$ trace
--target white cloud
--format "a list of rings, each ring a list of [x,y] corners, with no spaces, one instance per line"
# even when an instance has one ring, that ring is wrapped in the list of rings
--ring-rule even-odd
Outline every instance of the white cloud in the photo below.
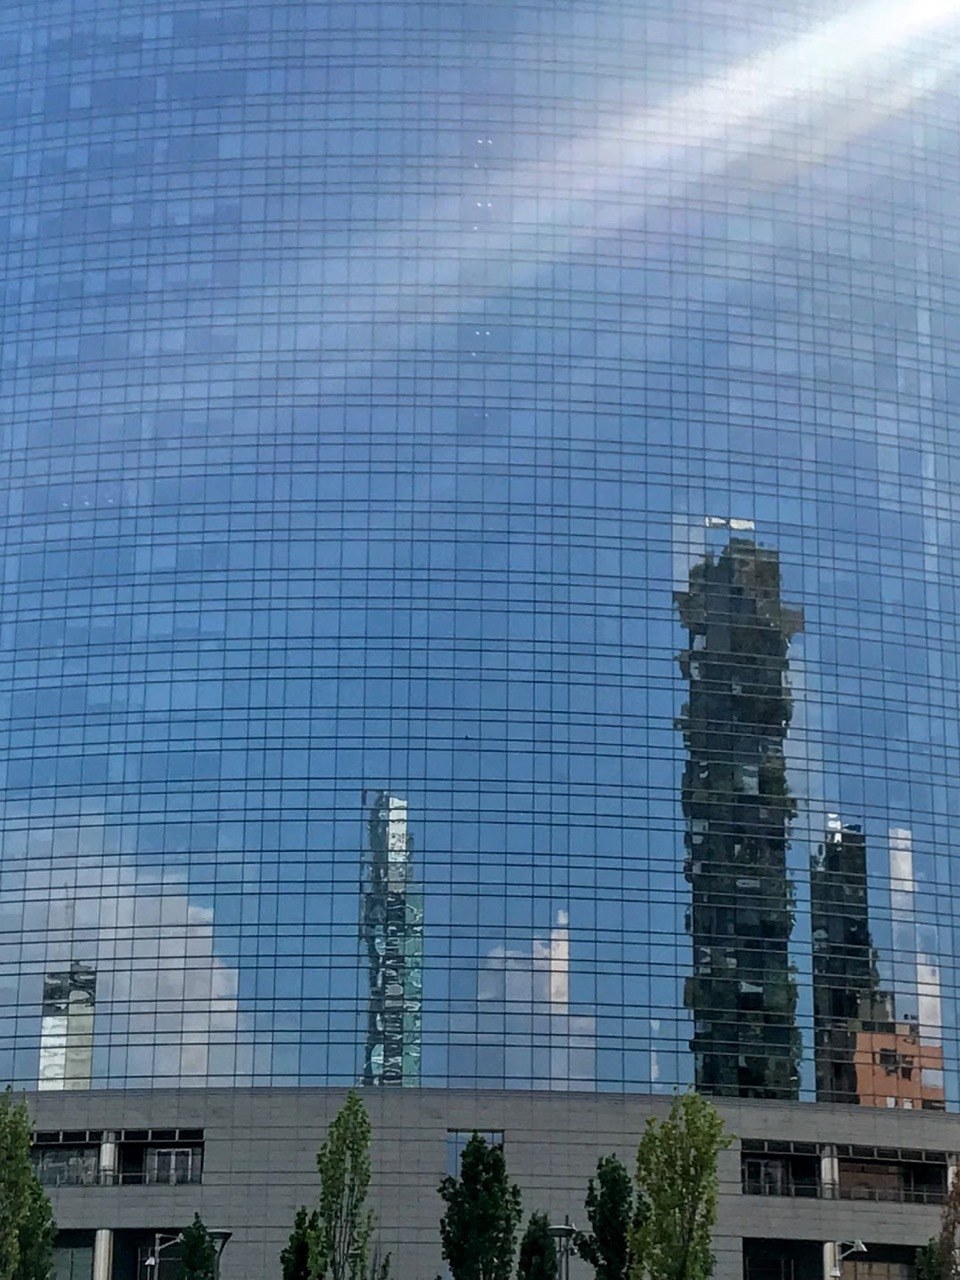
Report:
[[[514,1086],[559,1090],[591,1087],[595,1080],[596,1030],[595,1017],[571,1013],[569,991],[570,948],[567,912],[560,911],[547,940],[533,939],[529,952],[496,946],[487,955],[478,974],[477,1009],[478,1082],[501,1082]]]
[[[44,976],[79,962],[96,970],[93,1066],[93,1087],[120,1084],[151,1086],[230,1083],[250,1077],[250,1051],[238,1045],[242,1028],[238,1002],[238,974],[215,953],[213,910],[191,898],[182,874],[165,868],[133,866],[116,856],[94,855],[98,824],[74,820],[73,827],[34,831],[0,873],[0,1000],[14,1002],[19,1020],[18,1039],[31,1032],[38,1049]],[[36,1086],[36,1075],[25,1080],[22,1059],[16,1073],[21,1084]],[[53,852],[69,845],[71,853]]]

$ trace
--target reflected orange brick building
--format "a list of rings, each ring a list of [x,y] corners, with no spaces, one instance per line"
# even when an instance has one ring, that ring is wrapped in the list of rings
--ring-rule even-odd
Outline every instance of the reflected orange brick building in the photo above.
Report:
[[[920,1039],[919,1028],[913,1023],[897,1022],[881,1030],[861,1031],[856,1034],[854,1056],[857,1096],[862,1105],[911,1109],[945,1110],[943,1048],[939,1045],[925,1043]]]

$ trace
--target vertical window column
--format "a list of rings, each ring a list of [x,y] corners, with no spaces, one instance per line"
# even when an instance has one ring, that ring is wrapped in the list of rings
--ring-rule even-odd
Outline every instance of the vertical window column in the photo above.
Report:
[[[116,1180],[118,1161],[117,1134],[113,1131],[105,1131],[100,1145],[98,1174],[101,1184],[112,1185]]]
[[[837,1199],[839,1182],[839,1166],[836,1148],[833,1144],[824,1144],[821,1149],[820,1158],[821,1166],[820,1171],[821,1193],[822,1198]]]
[[[98,1228],[95,1233],[92,1276],[92,1280],[111,1280],[113,1255],[113,1231],[108,1228]]]
[[[92,1276],[92,1280],[111,1280],[113,1268],[113,1231],[108,1228],[98,1228],[95,1235]],[[99,1154],[98,1180],[104,1185],[113,1185],[116,1181],[118,1155],[117,1134],[113,1131],[105,1130],[102,1137]]]

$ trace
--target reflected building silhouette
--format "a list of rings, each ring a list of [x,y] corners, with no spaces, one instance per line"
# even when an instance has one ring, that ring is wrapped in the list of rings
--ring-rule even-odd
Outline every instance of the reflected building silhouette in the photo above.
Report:
[[[892,1022],[891,998],[881,992],[869,927],[866,874],[866,842],[860,826],[842,824],[838,815],[828,815],[824,839],[811,859],[811,915],[813,958],[813,995],[816,1092],[819,1101],[854,1103],[860,1102],[858,1046],[863,1036]]]
[[[795,807],[787,786],[784,748],[792,707],[787,680],[789,643],[802,628],[802,612],[783,605],[778,552],[757,546],[751,538],[734,536],[718,556],[709,554],[691,569],[688,590],[675,594],[681,620],[689,635],[689,646],[679,657],[689,693],[680,721],[687,757],[681,786],[685,823],[685,873],[693,891],[687,925],[693,941],[693,973],[686,983],[685,1002],[694,1016],[693,1048],[697,1089],[714,1095],[790,1099],[798,1096],[800,1043],[796,1022],[796,986],[788,952],[793,919],[793,892],[786,868],[786,847]]]
[[[838,815],[828,815],[824,839],[811,861],[811,917],[813,948],[813,990],[816,1092],[818,1101],[913,1109],[944,1110],[943,1047],[924,1039],[919,1021],[895,1017],[894,996],[880,989],[876,954],[870,934],[867,886],[866,841],[860,826],[842,824]]]
[[[382,790],[375,797],[368,813],[368,858],[363,889],[362,934],[367,950],[369,970],[369,997],[363,1080],[366,1085],[417,1085],[421,1079],[421,1052],[423,933],[423,897],[413,891],[412,840],[408,830],[408,802]]]

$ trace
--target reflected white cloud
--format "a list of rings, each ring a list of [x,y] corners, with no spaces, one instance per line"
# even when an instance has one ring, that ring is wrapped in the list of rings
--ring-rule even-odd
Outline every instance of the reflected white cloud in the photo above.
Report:
[[[939,1043],[942,1039],[943,1020],[940,966],[933,957],[921,949],[917,907],[917,882],[914,866],[913,833],[909,828],[892,827],[888,831],[890,871],[894,985],[898,1016],[918,1026],[920,1035],[927,1043]]]
[[[213,910],[192,900],[183,879],[165,869],[132,867],[118,859],[78,852],[97,840],[93,825],[72,832],[75,855],[27,857],[18,872],[5,871],[0,881],[0,991],[6,1004],[12,997],[22,1026],[36,1026],[38,1059],[41,1013],[46,975],[64,973],[77,963],[95,972],[92,1085],[194,1085],[243,1081],[250,1073],[249,1050],[237,1044],[241,1031],[237,971],[215,954]],[[36,1086],[39,1062],[32,1078],[20,1082]],[[39,847],[52,834],[40,832]],[[26,1067],[20,1062],[16,1074],[22,1077]]]
[[[547,939],[533,939],[529,951],[497,947],[488,952],[478,975],[477,1004],[477,1077],[481,1083],[488,1080],[543,1089],[566,1090],[592,1086],[595,1080],[596,1018],[572,1012],[570,1002],[570,938],[568,914],[561,910]]]

